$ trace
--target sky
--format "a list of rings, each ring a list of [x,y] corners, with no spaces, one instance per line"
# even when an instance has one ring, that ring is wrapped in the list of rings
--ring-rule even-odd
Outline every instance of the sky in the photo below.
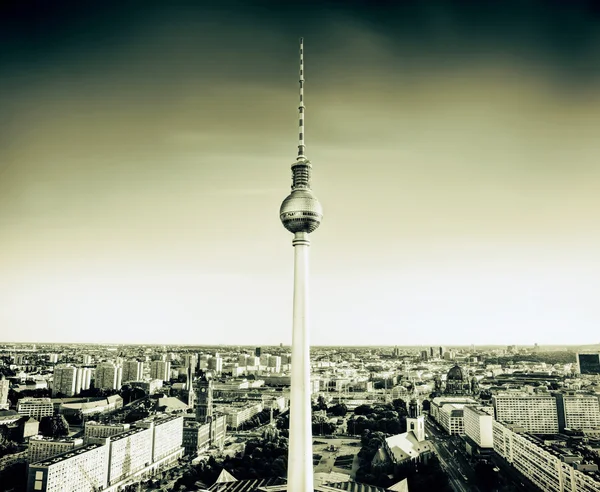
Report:
[[[316,345],[588,344],[600,342],[600,145],[600,9],[584,1],[435,2],[309,2],[47,2],[5,2],[0,9],[0,331],[1,341],[193,344],[287,344],[291,343],[293,266],[292,236],[279,223],[278,208],[288,193],[297,149],[298,39],[304,37],[307,154],[313,165],[313,189],[325,209],[321,227],[311,235],[310,293],[311,341]]]

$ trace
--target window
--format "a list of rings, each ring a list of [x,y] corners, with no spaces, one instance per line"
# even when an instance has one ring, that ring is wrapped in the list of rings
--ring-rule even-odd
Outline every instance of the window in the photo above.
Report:
[[[42,480],[43,478],[43,472],[41,471],[36,471],[35,478],[35,480]]]
[[[34,490],[42,490],[43,488],[42,482],[41,480],[37,480],[35,481]]]

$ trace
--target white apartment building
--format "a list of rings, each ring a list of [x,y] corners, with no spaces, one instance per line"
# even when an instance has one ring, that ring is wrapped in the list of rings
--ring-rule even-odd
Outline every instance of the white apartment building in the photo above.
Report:
[[[74,396],[77,392],[77,368],[71,365],[59,365],[54,368],[53,383],[53,395],[55,396],[60,393],[66,396]]]
[[[28,491],[59,492],[92,492],[96,490],[100,490],[106,486],[107,480],[109,453],[109,447],[105,445],[91,444],[34,464],[30,464],[28,470]]]
[[[484,407],[467,405],[463,407],[464,425],[464,429],[465,435],[481,448],[493,448],[493,407]]]
[[[144,371],[144,363],[140,361],[136,360],[128,360],[123,362],[122,369],[122,383],[133,381],[138,381],[143,379]]]
[[[574,430],[593,429],[600,429],[600,401],[597,395],[576,393],[566,394],[559,393],[555,395],[557,403],[559,426],[561,431],[566,428]]]
[[[281,372],[281,356],[271,355],[268,360],[268,363],[269,371],[277,373]]]
[[[128,431],[130,428],[130,424],[126,423],[105,424],[92,421],[88,421],[85,423],[84,434],[84,439],[87,444],[90,438],[105,438]]]
[[[0,410],[4,410],[9,408],[8,399],[8,395],[10,387],[10,381],[6,379],[3,374],[0,378]]]
[[[151,363],[150,379],[158,379],[161,381],[170,381],[170,375],[171,363],[168,361],[156,360]]]
[[[140,425],[121,433],[107,437],[90,437],[90,443],[86,445],[31,465],[28,474],[28,491],[57,492],[94,492],[101,490],[108,492],[117,492],[135,476],[148,476],[155,471],[174,462],[183,456],[184,450],[182,446],[183,430],[183,417],[178,416],[150,418],[138,423]]]
[[[600,476],[595,465],[584,464],[581,456],[573,454],[565,449],[547,445],[540,439],[524,433],[524,427],[511,424],[503,424],[494,420],[493,425],[493,432],[494,450],[511,465],[535,484],[542,490],[549,492],[598,492],[600,488]]]
[[[122,367],[112,362],[104,362],[97,365],[95,372],[95,388],[102,389],[120,389],[122,384]]]
[[[79,393],[83,390],[89,389],[91,385],[91,381],[92,369],[87,367],[79,367],[76,371],[76,375],[75,394]]]
[[[156,462],[171,454],[182,447],[183,437],[183,416],[170,416],[162,419],[158,418],[153,420],[154,446],[152,457],[152,461]]]
[[[50,398],[38,398],[26,397],[18,400],[17,407],[17,412],[22,415],[27,415],[32,417],[39,421],[46,416],[52,416],[54,413],[54,407]]]
[[[241,405],[220,405],[216,408],[220,412],[226,415],[227,428],[236,429],[255,415],[263,410],[263,406],[262,402],[255,402],[253,403],[245,403]]]
[[[506,394],[493,395],[492,399],[495,412],[495,418],[497,421],[515,424],[524,428],[526,432],[534,434],[553,434],[559,431],[556,399],[552,395],[536,394],[538,395],[521,394]]]
[[[70,365],[59,365],[55,367],[53,377],[53,389],[54,395],[60,393],[67,396],[72,396],[90,388],[92,369],[85,367],[77,367]]]
[[[208,369],[213,371],[217,373],[221,373],[223,370],[223,359],[220,357],[216,356],[208,359]]]
[[[30,437],[28,449],[28,459],[29,463],[35,463],[76,448],[82,446],[84,442],[82,438],[67,438],[69,437],[55,439],[39,435]]]
[[[141,470],[152,462],[152,447],[153,440],[152,429],[134,428],[125,432],[115,435],[109,437],[110,441],[110,460],[108,478],[108,485],[114,485],[128,476]]]

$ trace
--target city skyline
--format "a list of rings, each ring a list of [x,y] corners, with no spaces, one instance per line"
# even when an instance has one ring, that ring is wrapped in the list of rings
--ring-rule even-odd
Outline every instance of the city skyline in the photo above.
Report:
[[[363,3],[266,9],[267,3],[220,7],[149,7],[143,11],[111,5],[84,7],[62,2],[35,17],[25,6],[3,11],[0,100],[8,116],[0,125],[0,321],[6,342],[80,342],[290,345],[292,276],[289,236],[281,230],[277,209],[286,186],[297,137],[297,69],[293,55],[301,35],[310,53],[307,153],[315,163],[315,192],[327,210],[326,227],[316,232],[312,253],[312,341],[317,345],[597,344],[600,228],[597,220],[600,153],[595,145],[594,123],[600,112],[600,96],[595,86],[600,70],[598,16],[581,2],[550,6],[477,9],[456,4],[369,9]]]

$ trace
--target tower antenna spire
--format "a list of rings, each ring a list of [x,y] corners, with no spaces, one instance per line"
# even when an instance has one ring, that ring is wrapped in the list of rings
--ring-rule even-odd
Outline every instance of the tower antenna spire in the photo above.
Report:
[[[300,38],[299,65],[299,133],[298,158],[305,158],[304,151],[305,151],[304,134],[304,120],[305,116],[304,112],[305,108],[304,103],[304,75],[303,52],[303,38]]]

